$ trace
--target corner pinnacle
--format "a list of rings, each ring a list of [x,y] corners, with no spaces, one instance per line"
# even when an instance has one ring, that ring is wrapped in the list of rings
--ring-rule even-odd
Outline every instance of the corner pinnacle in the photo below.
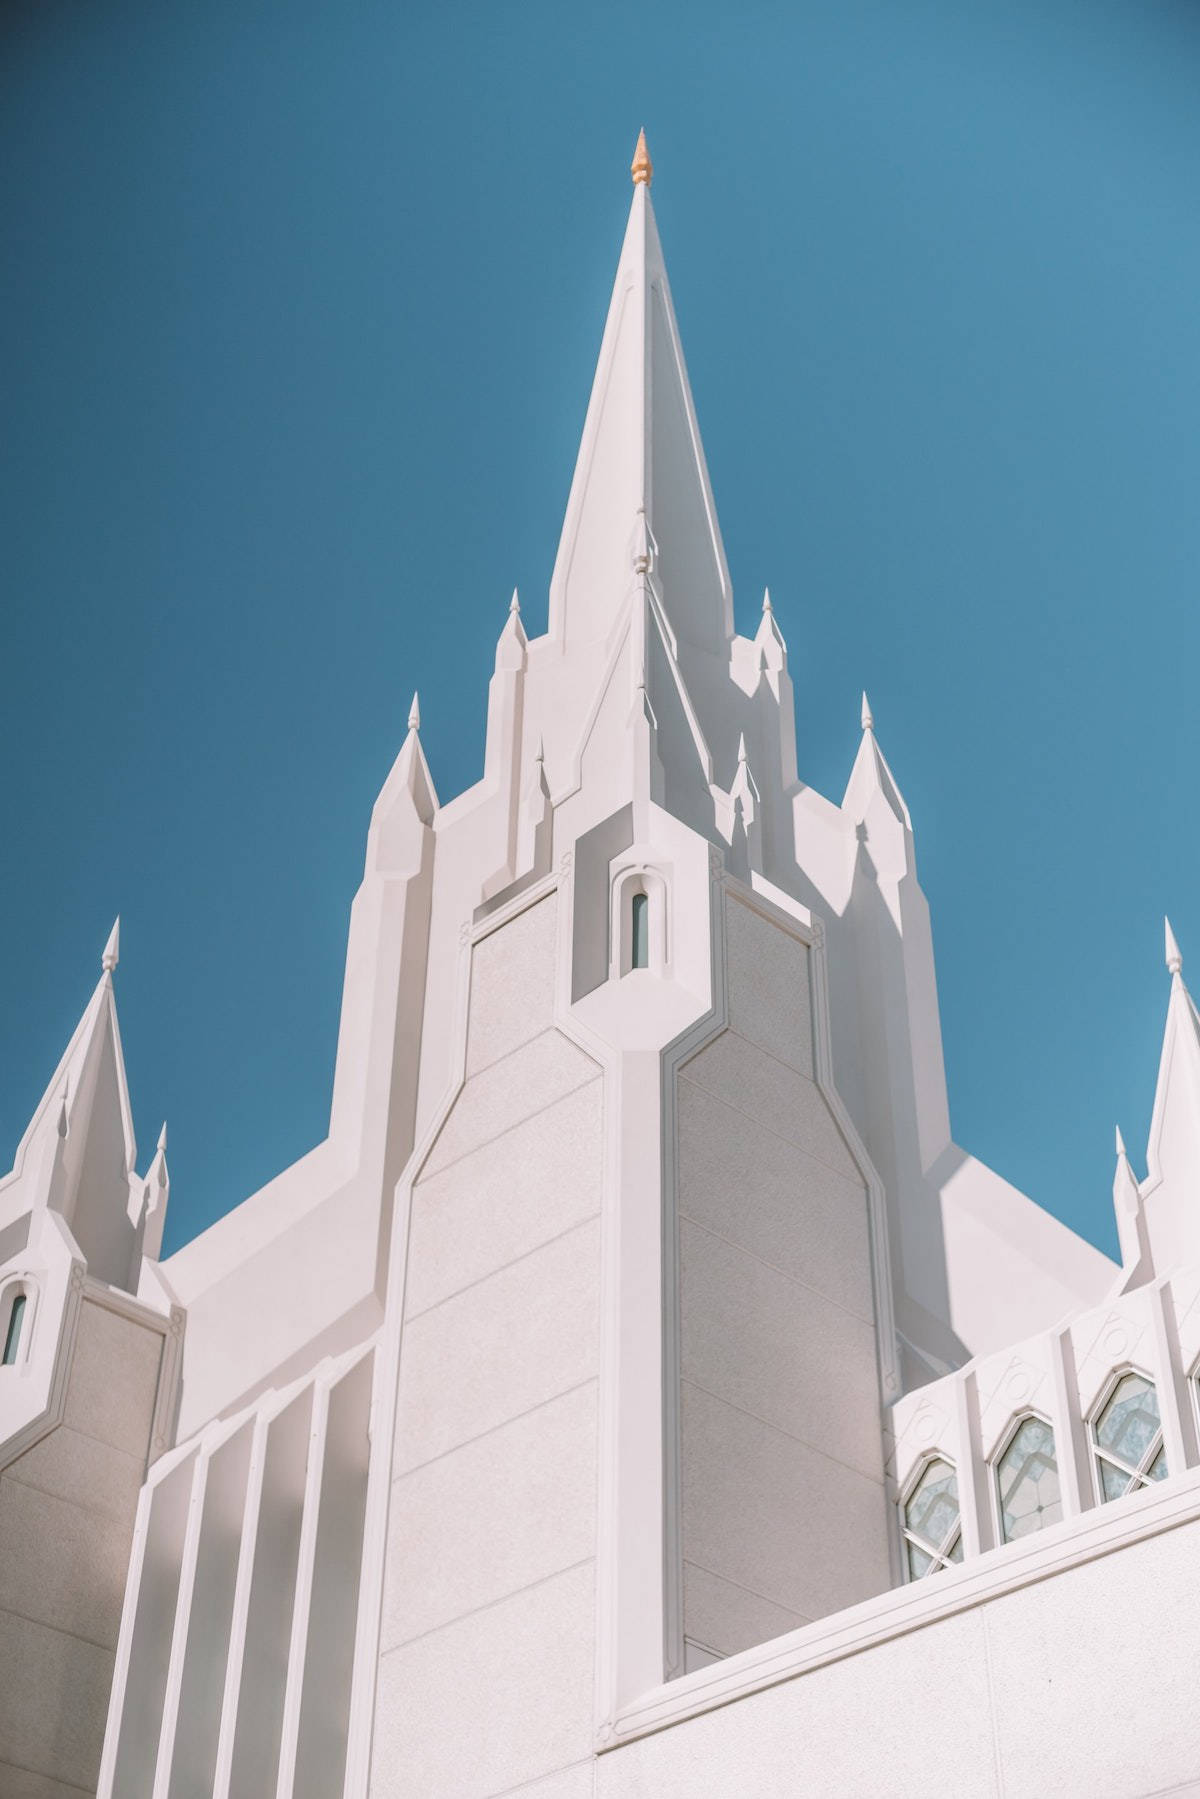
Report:
[[[409,731],[420,730],[420,718],[419,697],[418,693],[414,693],[408,717],[408,727]]]
[[[118,964],[119,960],[119,949],[120,921],[119,916],[114,922],[102,955],[102,971],[111,974]]]
[[[646,142],[644,127],[639,133],[631,168],[631,175],[634,186],[643,185],[650,187],[653,175],[653,168]]]
[[[1119,1159],[1126,1159],[1126,1148],[1122,1133],[1118,1124],[1115,1128],[1115,1153]]]
[[[867,694],[864,690],[862,695],[861,718],[861,727],[864,732],[873,729],[873,716]]]

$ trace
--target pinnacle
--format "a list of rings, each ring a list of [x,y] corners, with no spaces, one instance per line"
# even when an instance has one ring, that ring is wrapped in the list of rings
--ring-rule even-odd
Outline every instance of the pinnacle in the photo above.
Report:
[[[769,614],[773,612],[772,604],[768,587],[764,587],[762,606],[762,610],[764,614]]]
[[[413,731],[419,731],[420,727],[419,693],[414,693],[408,716],[408,730]]]
[[[1168,918],[1164,918],[1165,946],[1165,958],[1167,969],[1174,976],[1182,973],[1183,958]]]
[[[1115,1127],[1115,1148],[1118,1159],[1126,1159],[1126,1146],[1119,1125]]]
[[[631,167],[631,175],[634,186],[643,185],[649,188],[653,175],[653,168],[646,142],[644,127],[640,130]]]
[[[873,716],[867,694],[864,689],[862,696],[861,715],[861,725],[864,732],[873,729]]]
[[[744,732],[739,734],[738,759],[739,765],[745,765],[747,761],[747,752]]]
[[[157,1150],[161,1153],[165,1153],[167,1146],[167,1125],[164,1119],[157,1142]]]
[[[110,974],[117,967],[119,960],[120,919],[119,914],[114,922],[102,955],[102,971]]]
[[[520,609],[518,589],[514,587],[510,602],[509,610],[511,615],[520,615]]]

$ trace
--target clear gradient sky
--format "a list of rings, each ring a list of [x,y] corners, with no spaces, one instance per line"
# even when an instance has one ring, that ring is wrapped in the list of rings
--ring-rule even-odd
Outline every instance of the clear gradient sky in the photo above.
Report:
[[[424,742],[443,800],[480,774],[486,677],[514,583],[531,633],[544,630],[548,581],[629,198],[628,161],[643,121],[655,161],[655,202],[733,578],[739,629],[753,631],[766,582],[790,646],[802,777],[839,799],[857,746],[860,688],[914,816],[920,874],[932,906],[953,1121],[958,1141],[1111,1251],[1112,1125],[1120,1120],[1140,1173],[1167,993],[1160,918],[1167,909],[1200,984],[1200,731],[1194,695],[1200,635],[1200,11],[1155,0],[791,0],[778,4],[397,4],[397,0],[11,1],[0,17],[2,556],[0,1161],[6,1162],[92,988],[113,914],[124,920],[118,996],[143,1166],[167,1116],[173,1186],[166,1247],[176,1247],[321,1138],[327,1119],[347,920],[374,796],[402,739],[412,689],[421,688]]]

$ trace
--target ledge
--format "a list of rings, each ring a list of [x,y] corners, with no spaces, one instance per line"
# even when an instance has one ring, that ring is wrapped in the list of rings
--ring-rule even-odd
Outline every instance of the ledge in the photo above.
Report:
[[[596,1747],[603,1752],[933,1623],[1200,1517],[1200,1469],[1190,1469],[1154,1489],[1131,1495],[1051,1527],[1028,1540],[991,1550],[958,1568],[908,1584],[650,1690],[617,1717],[612,1727],[601,1731]]]

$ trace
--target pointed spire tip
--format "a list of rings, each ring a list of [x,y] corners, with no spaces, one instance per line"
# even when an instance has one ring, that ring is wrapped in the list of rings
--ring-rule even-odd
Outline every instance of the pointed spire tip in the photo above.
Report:
[[[651,184],[653,175],[653,167],[647,147],[644,128],[640,130],[631,167],[631,175],[634,186],[644,185],[648,188]]]
[[[1171,926],[1169,918],[1164,918],[1165,948],[1165,958],[1167,970],[1174,976],[1182,972],[1183,958]]]
[[[413,731],[419,731],[420,727],[419,693],[414,693],[408,716],[408,730]]]
[[[1118,1124],[1115,1128],[1115,1149],[1118,1159],[1126,1159],[1126,1147],[1120,1127]]]
[[[764,614],[772,613],[773,609],[769,591],[769,587],[764,587],[762,606],[762,610]]]
[[[861,725],[864,732],[873,729],[873,716],[867,694],[864,689],[862,694],[861,717]]]
[[[167,1125],[164,1119],[157,1142],[157,1148],[160,1153],[165,1153],[167,1146]]]
[[[119,915],[114,922],[102,955],[102,971],[106,973],[112,973],[118,965],[119,959],[120,933],[120,920]]]
[[[511,615],[519,615],[520,611],[519,596],[518,588],[514,587],[511,598],[509,610]]]

